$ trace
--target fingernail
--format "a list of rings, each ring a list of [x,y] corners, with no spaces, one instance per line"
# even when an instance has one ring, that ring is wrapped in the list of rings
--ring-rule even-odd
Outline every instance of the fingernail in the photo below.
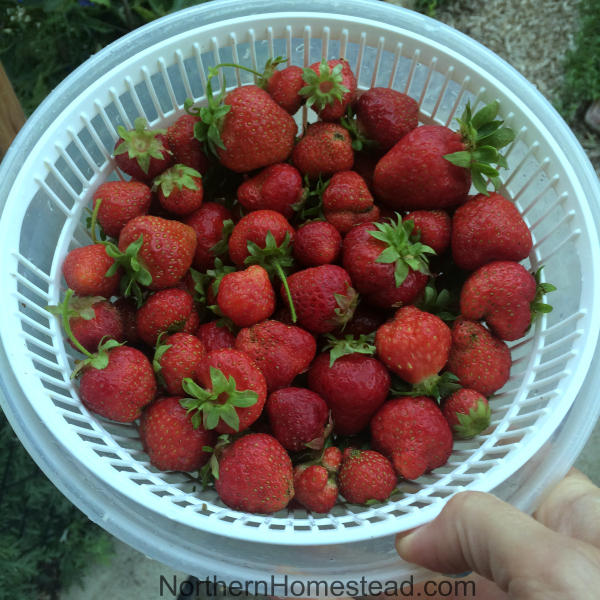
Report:
[[[463,578],[468,576],[474,572],[472,571],[467,571],[457,574],[444,574],[443,576],[445,577],[458,579],[459,578]]]

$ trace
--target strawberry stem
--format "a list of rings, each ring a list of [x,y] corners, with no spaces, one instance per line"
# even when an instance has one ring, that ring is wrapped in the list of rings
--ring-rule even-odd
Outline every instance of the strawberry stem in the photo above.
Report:
[[[297,317],[294,306],[290,290],[287,281],[286,277],[280,264],[275,262],[276,269],[279,276],[286,291],[287,299],[288,297],[289,306],[293,323],[296,323]]]
[[[68,312],[69,312],[69,301],[74,293],[73,289],[68,289],[65,295],[62,307],[62,312],[61,314],[63,327],[69,338],[80,352],[92,360],[95,357],[83,347],[74,336],[70,327]]]
[[[91,219],[91,223],[90,228],[93,244],[97,244],[96,231],[95,233],[97,216],[99,211],[100,206],[102,202],[102,198],[98,198],[95,206],[92,213]]]
[[[214,68],[217,69],[223,67],[229,67],[238,68],[254,74],[258,76],[262,78],[263,74],[256,71],[247,67],[238,64],[230,63],[220,63]]]

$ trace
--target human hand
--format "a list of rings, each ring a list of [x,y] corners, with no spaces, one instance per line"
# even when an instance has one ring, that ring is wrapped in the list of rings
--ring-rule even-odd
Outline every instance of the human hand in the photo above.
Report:
[[[596,600],[600,595],[600,490],[576,469],[572,469],[564,480],[552,490],[532,518],[491,495],[477,492],[463,492],[452,498],[434,521],[411,532],[397,535],[396,548],[402,559],[440,573],[459,573],[471,570],[475,573],[469,579],[475,581],[476,600]],[[473,598],[473,594],[460,596],[444,595],[445,598]],[[422,595],[433,598],[441,596]]]

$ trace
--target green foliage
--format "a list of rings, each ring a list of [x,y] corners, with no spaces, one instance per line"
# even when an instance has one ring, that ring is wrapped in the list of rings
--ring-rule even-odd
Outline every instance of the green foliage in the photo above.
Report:
[[[449,3],[449,0],[414,0],[414,8],[415,10],[428,16],[434,18],[436,14],[436,10],[444,5]]]
[[[64,78],[93,54],[135,28],[172,12],[202,3],[206,0],[95,0],[0,0],[0,57],[26,114],[30,115],[41,102]]]
[[[86,566],[95,558],[107,563],[112,551],[112,543],[109,536],[82,513],[46,478],[17,439],[4,415],[0,410],[0,513],[2,517],[0,528],[0,600],[12,600],[16,598],[56,598],[59,590],[81,580]]]
[[[558,91],[558,98],[555,103],[557,108],[563,115],[566,120],[572,123],[576,120],[580,108],[584,108],[590,103],[600,98],[600,0],[581,0],[579,5],[580,19],[580,27],[575,38],[573,50],[568,51],[565,62],[565,77],[562,86]]]

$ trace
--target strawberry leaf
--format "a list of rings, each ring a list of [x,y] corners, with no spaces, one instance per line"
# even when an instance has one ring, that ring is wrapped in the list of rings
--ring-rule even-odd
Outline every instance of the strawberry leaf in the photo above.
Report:
[[[448,396],[463,387],[458,383],[459,378],[450,372],[446,372],[441,375],[434,375],[426,379],[419,384],[411,385],[398,378],[390,389],[390,393],[395,396],[428,396],[436,399],[439,403],[443,397]]]
[[[213,294],[216,299],[219,289],[220,283],[224,276],[228,274],[236,271],[236,268],[232,266],[225,266],[220,258],[215,258],[215,265],[214,269],[207,270],[206,275],[213,280],[211,285]]]
[[[311,68],[304,68],[302,78],[307,85],[300,89],[299,93],[307,98],[306,103],[308,107],[314,105],[319,113],[325,106],[334,104],[336,100],[341,101],[344,93],[348,93],[349,89],[343,85],[342,67],[341,63],[337,65],[331,70],[324,57],[319,65],[319,74]],[[329,91],[322,91],[323,87]],[[330,84],[325,86],[322,84]]]
[[[192,168],[182,164],[178,164],[166,170],[154,179],[153,183],[156,188],[160,187],[165,197],[169,197],[176,185],[180,191],[185,187],[192,190],[198,190],[198,187],[193,178],[201,178],[201,174]]]
[[[346,324],[351,320],[353,316],[359,301],[358,293],[346,283],[347,289],[345,294],[333,294],[339,308],[334,309],[336,316],[332,321],[335,326],[344,329]]]
[[[156,136],[160,134],[166,134],[166,129],[147,130],[146,127],[147,121],[142,117],[138,117],[135,121],[134,126],[134,130],[128,131],[122,126],[118,126],[118,135],[124,140],[114,151],[115,156],[127,153],[130,159],[135,159],[144,173],[148,174],[151,157],[161,160],[165,158],[164,154],[172,154],[164,146],[162,142]]]
[[[491,419],[491,409],[488,403],[484,402],[483,400],[479,400],[476,408],[471,408],[468,415],[458,412],[455,413],[459,423],[453,426],[453,432],[455,436],[460,439],[468,439],[480,434],[489,427]]]
[[[358,337],[351,335],[346,335],[343,339],[339,339],[329,333],[325,336],[328,341],[323,348],[323,352],[330,350],[330,362],[329,367],[331,368],[337,359],[345,355],[357,353],[374,356],[376,351],[374,344],[375,332],[367,335],[361,335]]]
[[[217,257],[228,253],[228,242],[234,227],[234,222],[230,219],[228,219],[223,222],[223,225],[221,235],[221,240],[211,247],[209,251]]]
[[[438,294],[435,283],[435,277],[430,278],[422,296],[414,305],[422,311],[428,312],[437,316],[445,322],[451,325],[460,313],[459,307],[460,289],[453,289],[451,292],[443,288]]]
[[[451,154],[444,155],[443,157],[454,165],[465,168],[470,168],[472,160],[472,154],[467,151],[461,151]]]

